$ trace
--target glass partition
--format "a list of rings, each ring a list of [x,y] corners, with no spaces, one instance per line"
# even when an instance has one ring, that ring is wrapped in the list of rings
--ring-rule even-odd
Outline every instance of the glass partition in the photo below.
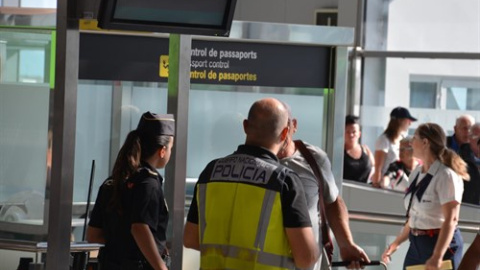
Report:
[[[15,235],[11,232],[18,232],[27,233],[29,226],[39,225],[41,229],[44,223],[45,199],[48,195],[46,188],[50,170],[50,158],[51,136],[48,129],[52,106],[51,101],[52,93],[49,83],[50,78],[52,31],[35,29],[16,29],[0,28],[0,195],[0,233],[4,238],[23,237],[19,235]],[[40,236],[43,230],[31,230]]]
[[[324,120],[324,106],[323,89],[231,86],[219,85],[217,86],[194,84],[190,92],[187,161],[187,176],[192,184],[206,165],[213,159],[232,153],[245,139],[242,123],[247,116],[249,109],[253,102],[264,97],[275,97],[289,104],[294,117],[298,118],[299,128],[297,137],[324,148],[321,144],[325,132],[322,128]],[[83,215],[87,199],[92,161],[95,160],[95,174],[91,201],[95,200],[99,186],[109,175],[119,149],[129,131],[135,128],[142,113],[149,110],[158,113],[167,113],[167,85],[163,83],[149,83],[118,81],[100,81],[80,80],[78,92],[75,170],[74,204],[78,207],[77,218]],[[193,189],[188,184],[187,195],[192,195]]]
[[[275,97],[289,104],[293,114],[298,119],[299,127],[297,137],[322,147],[324,110],[323,89],[251,87],[231,86],[192,85],[190,93],[188,139],[187,178],[196,178],[210,160],[232,153],[238,145],[244,143],[245,137],[242,124],[253,102],[264,97]],[[143,83],[81,80],[79,85],[78,92],[74,201],[83,202],[87,201],[88,185],[92,161],[96,164],[93,195],[94,201],[99,185],[108,177],[117,153],[129,131],[135,128],[142,113],[148,110],[159,113],[166,113],[167,85],[160,83]]]
[[[43,224],[44,204],[47,173],[48,120],[49,116],[49,94],[50,90],[48,86],[10,84],[0,83],[0,154],[0,200],[0,221],[5,222]]]
[[[246,87],[238,86],[219,86],[213,87],[205,85],[193,85],[190,94],[188,140],[187,173],[187,177],[196,178],[207,164],[212,160],[229,154],[236,150],[237,146],[244,143],[245,139],[242,121],[247,118],[250,106],[257,100],[266,97],[274,97],[290,105],[293,117],[297,118],[299,128],[296,137],[323,148],[322,141],[325,132],[322,128],[324,117],[324,108],[323,89],[303,88]]]
[[[136,127],[143,112],[149,111],[162,114],[167,112],[167,85],[163,83],[156,83],[121,81],[104,81],[80,80],[78,85],[77,102],[76,137],[74,174],[73,215],[74,220],[79,220],[78,225],[74,226],[73,235],[74,240],[81,241],[83,224],[86,210],[85,208],[88,197],[89,182],[93,181],[92,185],[91,202],[95,202],[99,187],[110,174],[118,152],[128,133]],[[90,180],[93,163],[94,161],[94,178]]]

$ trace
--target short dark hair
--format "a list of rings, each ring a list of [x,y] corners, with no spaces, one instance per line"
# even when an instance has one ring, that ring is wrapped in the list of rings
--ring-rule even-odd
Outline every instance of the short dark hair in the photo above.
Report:
[[[359,117],[354,115],[347,115],[345,119],[345,125],[355,124],[359,124]]]

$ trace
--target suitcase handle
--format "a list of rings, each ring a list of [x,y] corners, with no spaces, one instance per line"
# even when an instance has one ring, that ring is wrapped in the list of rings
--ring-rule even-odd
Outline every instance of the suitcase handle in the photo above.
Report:
[[[351,261],[341,261],[337,262],[332,262],[331,266],[334,267],[345,267],[349,265],[350,265]],[[366,266],[372,265],[370,266],[377,265],[381,265],[386,266],[384,262],[382,261],[372,261],[369,263],[365,263],[361,262],[361,265]]]

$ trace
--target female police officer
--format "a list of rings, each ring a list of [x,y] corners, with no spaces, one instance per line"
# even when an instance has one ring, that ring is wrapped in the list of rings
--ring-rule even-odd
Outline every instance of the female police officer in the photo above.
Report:
[[[458,221],[461,201],[463,192],[463,178],[468,180],[466,165],[460,157],[452,151],[446,148],[446,137],[441,127],[432,123],[426,123],[418,126],[412,141],[413,155],[423,161],[423,165],[416,168],[410,175],[409,181],[410,185],[405,196],[405,205],[407,209],[407,222],[402,231],[383,253],[382,258],[386,262],[390,261],[390,256],[408,237],[410,244],[404,263],[404,267],[419,264],[425,264],[425,270],[439,269],[443,260],[451,260],[455,269],[457,269],[462,255],[463,241],[459,231],[456,227]]]
[[[88,227],[87,238],[88,242],[97,242],[106,244],[99,257],[101,270],[120,269],[148,269],[163,270],[168,269],[163,259],[166,252],[166,229],[168,221],[168,209],[165,202],[162,187],[163,178],[155,169],[165,167],[170,157],[174,133],[174,118],[170,115],[159,115],[147,112],[142,115],[137,128],[129,133],[124,144],[120,150],[113,169],[112,176],[104,182],[100,188]]]

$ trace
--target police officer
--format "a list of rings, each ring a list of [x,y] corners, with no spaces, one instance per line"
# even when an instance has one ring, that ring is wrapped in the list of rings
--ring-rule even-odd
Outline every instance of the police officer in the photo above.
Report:
[[[201,255],[200,264],[201,269],[272,269],[294,269],[294,267],[305,268],[313,264],[319,256],[319,251],[314,238],[303,189],[296,174],[289,169],[279,164],[276,155],[287,139],[289,127],[287,110],[281,102],[271,97],[254,102],[249,112],[248,119],[244,121],[244,130],[246,134],[246,142],[231,155],[210,162],[199,176],[184,232],[184,246],[200,250]]]
[[[162,188],[163,179],[156,169],[165,167],[169,160],[174,138],[174,120],[172,115],[158,115],[147,111],[142,116],[136,129],[129,133],[124,144],[120,150],[113,168],[112,176],[104,182],[100,188],[87,231],[87,240],[91,242],[104,243],[105,245],[99,256],[101,270],[120,269],[130,270],[139,269],[167,270],[167,266],[165,261],[168,254],[166,247],[166,229],[168,221],[168,210]]]
[[[455,270],[457,269],[462,255],[463,240],[457,227],[463,190],[463,178],[468,179],[468,175],[465,162],[455,153],[446,147],[446,140],[445,133],[439,125],[432,123],[424,123],[417,128],[412,140],[413,155],[422,160],[423,164],[415,169],[410,175],[409,181],[410,185],[405,196],[405,204],[408,219],[402,231],[383,253],[382,257],[385,262],[390,261],[390,255],[397,249],[400,244],[408,239],[410,244],[404,263],[404,267],[419,264],[425,264],[425,270],[439,270],[443,260],[451,260]]]

